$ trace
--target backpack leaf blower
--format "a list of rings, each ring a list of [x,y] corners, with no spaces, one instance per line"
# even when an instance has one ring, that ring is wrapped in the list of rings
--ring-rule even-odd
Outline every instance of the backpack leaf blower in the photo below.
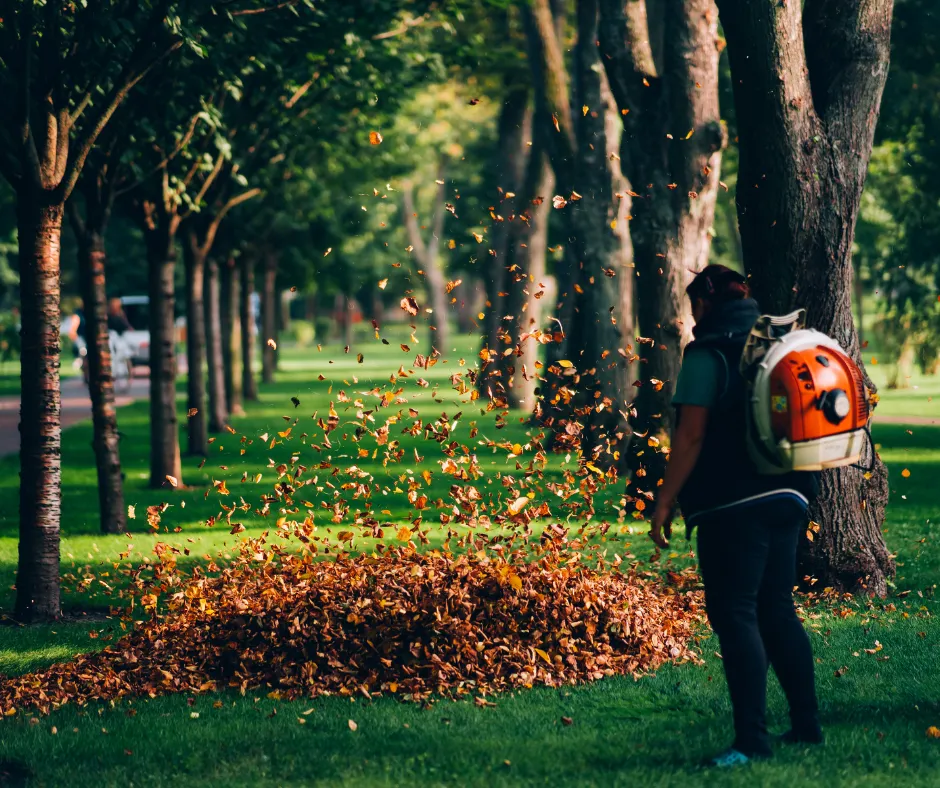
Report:
[[[761,474],[780,474],[792,471],[814,471],[858,464],[866,444],[872,445],[869,424],[871,412],[870,397],[859,368],[835,340],[818,331],[805,328],[805,309],[783,316],[762,315],[752,329],[741,356],[740,370],[747,387],[747,442],[749,454]]]

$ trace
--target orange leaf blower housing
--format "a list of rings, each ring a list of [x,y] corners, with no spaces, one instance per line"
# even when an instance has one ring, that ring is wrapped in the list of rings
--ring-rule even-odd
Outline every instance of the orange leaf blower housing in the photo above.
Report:
[[[795,470],[814,471],[858,463],[869,437],[870,401],[860,371],[854,362],[833,339],[817,331],[802,328],[804,316],[802,310],[782,318],[763,316],[752,331],[741,360],[742,370],[749,385],[748,420],[749,452],[761,472],[772,474]]]

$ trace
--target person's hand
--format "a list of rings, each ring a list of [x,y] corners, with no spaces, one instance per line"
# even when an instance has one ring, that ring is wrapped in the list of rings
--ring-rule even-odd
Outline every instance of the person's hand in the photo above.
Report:
[[[650,537],[655,544],[660,548],[664,549],[669,547],[669,539],[671,536],[671,531],[673,512],[671,506],[661,504],[657,504],[653,515],[651,524]]]

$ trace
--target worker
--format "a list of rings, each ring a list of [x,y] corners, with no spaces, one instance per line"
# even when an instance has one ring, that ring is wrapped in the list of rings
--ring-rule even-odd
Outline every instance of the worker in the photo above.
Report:
[[[108,302],[108,312],[107,316],[108,330],[121,334],[133,329],[124,311],[122,302],[120,298],[111,298]]]
[[[792,594],[796,578],[797,548],[800,535],[806,528],[808,505],[817,490],[816,473],[759,474],[747,451],[745,382],[738,365],[747,337],[760,315],[758,303],[751,298],[745,277],[724,266],[710,265],[696,275],[686,291],[692,305],[694,341],[686,348],[673,399],[677,414],[666,473],[658,493],[649,535],[660,548],[667,547],[677,501],[686,523],[688,538],[697,526],[698,562],[705,590],[706,612],[719,641],[733,712],[735,738],[730,748],[708,762],[717,767],[735,767],[773,754],[766,721],[766,689],[768,662],[773,668],[789,703],[791,727],[780,741],[811,744],[823,742],[814,683],[814,663],[809,639],[796,613]]]

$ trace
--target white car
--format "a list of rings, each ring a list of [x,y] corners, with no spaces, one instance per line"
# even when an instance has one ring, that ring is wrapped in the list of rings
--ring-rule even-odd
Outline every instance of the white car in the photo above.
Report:
[[[150,360],[149,301],[149,296],[141,295],[137,296],[124,296],[120,299],[124,313],[132,329],[123,332],[122,339],[127,347],[133,366],[149,366]]]

